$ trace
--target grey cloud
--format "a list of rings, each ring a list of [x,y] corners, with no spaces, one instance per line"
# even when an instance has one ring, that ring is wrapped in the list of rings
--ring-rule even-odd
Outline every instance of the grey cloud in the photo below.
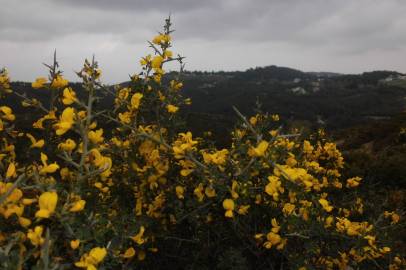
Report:
[[[230,40],[246,42],[287,41],[313,45],[320,42],[363,39],[371,45],[370,39],[379,41],[380,37],[399,37],[400,32],[392,33],[388,30],[397,21],[401,24],[406,24],[404,17],[406,5],[394,0],[382,1],[367,0],[355,1],[346,0],[340,1],[327,1],[323,0],[303,1],[259,0],[253,1],[235,0],[219,1],[215,0],[203,1],[180,0],[170,1],[165,0],[151,1],[124,0],[118,1],[102,0],[98,1],[86,0],[42,0],[29,2],[23,9],[19,9],[17,1],[8,1],[0,17],[0,27],[1,39],[24,40],[25,42],[55,38],[75,33],[107,33],[116,35],[121,40],[130,42],[139,41],[137,33],[141,29],[150,29],[171,12],[174,14],[175,28],[182,27],[176,36],[181,39]]]
[[[73,34],[83,33],[86,34],[113,34],[119,37],[127,34],[130,30],[135,28],[142,29],[148,28],[157,23],[157,18],[163,25],[163,19],[166,15],[158,15],[151,12],[147,14],[141,15],[135,12],[123,12],[119,10],[112,9],[88,8],[83,9],[79,5],[76,7],[72,5],[66,6],[50,0],[26,1],[22,0],[10,1],[6,1],[0,0],[3,7],[0,11],[0,40],[5,40],[27,42],[42,40],[49,40]]]
[[[92,0],[55,0],[56,2],[64,5],[69,6],[92,9],[107,10],[112,10],[124,12],[138,12],[136,13],[144,12],[157,11],[165,13],[175,12],[183,12],[194,11],[197,9],[199,9],[221,5],[222,1],[216,0],[192,1],[194,0],[155,0],[151,1],[139,0],[100,0],[96,1]]]

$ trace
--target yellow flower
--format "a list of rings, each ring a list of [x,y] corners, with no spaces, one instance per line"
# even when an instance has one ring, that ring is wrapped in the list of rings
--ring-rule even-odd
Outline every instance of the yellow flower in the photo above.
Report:
[[[179,107],[178,107],[170,104],[166,106],[168,112],[171,113],[176,113],[179,109]]]
[[[165,50],[163,56],[164,54],[164,58],[172,58],[173,54],[172,51],[169,50]]]
[[[120,121],[125,124],[130,124],[131,122],[131,116],[132,116],[131,112],[126,112],[122,113],[119,113],[118,116]]]
[[[1,115],[2,118],[9,121],[13,121],[15,120],[15,116],[12,112],[12,109],[10,107],[6,106],[1,106],[0,108],[0,112],[1,112],[5,115]]]
[[[223,149],[221,150],[211,154],[209,153],[203,152],[203,158],[205,163],[208,164],[212,163],[218,165],[224,165],[226,162],[227,156],[229,153],[230,152],[226,149]]]
[[[129,140],[127,140],[123,141],[116,137],[113,137],[111,140],[111,141],[115,146],[123,148],[128,148],[129,146]]]
[[[295,209],[295,205],[290,203],[286,203],[285,205],[284,203],[284,206],[282,210],[284,214],[288,215],[292,214]]]
[[[41,209],[36,212],[35,216],[39,218],[49,218],[54,212],[57,204],[58,198],[58,196],[56,192],[43,192],[39,198],[39,208]]]
[[[238,214],[243,215],[244,215],[248,214],[248,210],[250,207],[250,205],[241,205],[238,210]]]
[[[13,162],[9,164],[6,174],[6,178],[15,178],[17,176],[16,171],[16,167],[14,162]]]
[[[94,74],[95,72],[95,77],[96,79],[100,78],[100,77],[102,74],[102,70],[100,69],[95,69]]]
[[[191,131],[186,133],[179,133],[179,139],[174,142],[174,146],[172,148],[174,155],[176,159],[180,159],[184,157],[184,155],[187,151],[196,150],[196,147],[193,147],[199,142],[195,140],[193,140]]]
[[[369,225],[368,222],[352,222],[346,218],[338,218],[337,216],[336,220],[337,219],[336,225],[337,231],[345,233],[350,236],[356,236],[370,231],[373,229],[373,225]]]
[[[33,123],[33,127],[39,129],[44,129],[43,124],[44,121],[49,120],[54,120],[56,119],[55,112],[56,111],[50,111],[48,114],[39,119],[35,122]]]
[[[275,201],[278,201],[279,199],[279,194],[284,192],[284,190],[282,186],[281,186],[282,184],[278,177],[276,176],[269,176],[268,178],[269,182],[270,183],[265,186],[265,191],[268,195],[272,196]]]
[[[103,142],[104,138],[102,135],[103,135],[103,129],[99,129],[95,131],[89,131],[88,133],[88,137],[91,142],[95,144],[99,144],[99,143]]]
[[[259,240],[263,238],[264,234],[260,233],[256,234],[254,236],[255,239]]]
[[[384,214],[385,218],[389,218],[390,217],[392,221],[391,223],[392,225],[398,223],[400,220],[400,216],[395,212],[391,212],[385,211]]]
[[[23,204],[26,205],[30,205],[38,201],[36,200],[38,199],[34,199],[24,198],[22,201]]]
[[[9,195],[6,200],[6,204],[8,202],[16,203],[22,198],[23,194],[21,190],[17,188],[16,187]],[[11,188],[13,184],[11,182],[7,183],[4,183],[0,181],[0,194],[4,194],[5,193]]]
[[[271,232],[267,234],[267,240],[264,244],[264,246],[267,250],[268,249],[272,248],[272,246],[279,244],[282,240],[279,234],[278,234]]]
[[[249,119],[249,121],[251,125],[255,126],[258,120],[258,115],[256,116],[254,116]]]
[[[128,248],[124,253],[124,254],[120,255],[124,258],[130,258],[134,257],[136,253],[134,248],[132,247]]]
[[[134,110],[138,109],[140,104],[141,99],[143,98],[143,94],[139,93],[135,93],[131,98],[131,108]]]
[[[235,215],[233,215],[233,211],[235,208],[235,204],[233,200],[231,199],[225,199],[222,204],[224,209],[226,210],[225,215],[225,217],[231,218]]]
[[[116,97],[119,99],[115,101],[118,102],[122,100],[126,100],[128,97],[131,90],[132,89],[125,87],[127,88],[123,88],[118,91],[118,96]]]
[[[279,130],[271,130],[269,133],[272,137],[276,137],[278,134]]]
[[[264,156],[267,149],[269,145],[270,144],[266,141],[261,141],[258,145],[258,146],[254,148],[250,148],[248,152],[249,155],[252,156],[259,157]]]
[[[25,228],[31,225],[31,223],[32,223],[30,219],[23,217],[19,217],[18,220],[20,225]]]
[[[391,250],[391,248],[389,247],[382,247],[384,248],[380,248],[379,251],[383,254],[389,253]]]
[[[40,174],[43,175],[49,173],[53,173],[57,170],[59,169],[59,165],[55,162],[53,163],[45,166],[40,170]]]
[[[31,134],[27,133],[26,136],[30,139],[31,143],[30,149],[31,148],[42,148],[44,146],[45,142],[43,139],[41,139],[37,141]]]
[[[363,179],[359,177],[355,177],[347,179],[346,187],[349,188],[355,188],[355,187],[359,186],[360,182]]]
[[[48,158],[45,154],[41,152],[41,160],[43,165],[39,173],[42,175],[49,173],[53,173],[57,170],[59,169],[59,165],[55,162],[51,164],[48,165],[47,162]]]
[[[106,255],[107,255],[107,251],[106,248],[103,248],[97,247],[92,249],[89,253],[90,254],[85,253],[81,258],[79,262],[75,262],[75,266],[81,268],[85,268],[88,270],[97,270],[96,266],[103,261]]]
[[[160,45],[162,40],[163,40],[163,35],[160,34],[160,35],[155,36],[152,41],[152,43],[159,45]]]
[[[239,198],[239,194],[237,193],[237,189],[239,185],[237,181],[235,180],[232,181],[232,186],[230,192],[231,196],[233,199],[237,199]]]
[[[87,116],[87,112],[83,110],[79,111],[77,114],[78,118],[82,120]]]
[[[207,197],[211,198],[216,196],[216,192],[214,188],[211,186],[209,186],[205,188],[205,193]]]
[[[164,101],[166,100],[166,96],[164,94],[163,95],[161,91],[158,91],[159,100],[163,102]]]
[[[99,168],[104,170],[103,173],[100,174],[100,176],[104,177],[108,177],[111,173],[112,162],[111,158],[103,156],[99,151],[98,149],[94,148],[90,151],[91,153],[91,155],[94,165],[98,167]]]
[[[89,126],[89,130],[92,130],[96,128],[97,126],[97,122],[92,122]]]
[[[400,265],[402,263],[402,259],[397,256],[395,256],[393,260],[395,263]]]
[[[178,199],[184,199],[184,188],[181,186],[176,186],[175,190],[176,192],[176,196],[177,194]]]
[[[289,157],[287,158],[285,162],[287,166],[292,167],[292,168],[296,166],[297,164],[297,162],[293,154],[289,153]]]
[[[321,198],[320,200],[319,198],[319,202],[322,206],[325,211],[330,212],[333,210],[333,207],[329,205],[329,202],[325,199]]]
[[[65,108],[60,117],[59,123],[55,124],[54,126],[56,129],[56,134],[58,135],[62,135],[68,131],[72,126],[74,122],[75,114],[74,109],[70,107],[66,107],[68,108]]]
[[[155,36],[152,41],[152,43],[159,45],[166,43],[169,43],[171,39],[170,35],[161,34],[156,36]]]
[[[103,165],[99,168],[102,168],[104,170],[101,174],[100,172],[100,176],[104,179],[110,176],[112,172],[111,173],[112,163],[112,159],[109,157],[103,157]]]
[[[151,62],[151,67],[155,69],[157,69],[161,68],[162,63],[164,59],[163,58],[162,56],[158,55],[154,57]]]
[[[161,69],[155,69],[155,74],[153,76],[154,81],[158,83],[160,83],[162,78],[163,70]]]
[[[147,55],[147,56],[143,58],[140,60],[140,63],[143,67],[143,65],[147,65],[151,60],[151,55]]]
[[[57,75],[56,78],[54,78],[51,84],[51,87],[54,88],[62,88],[67,86],[69,82],[60,75]]]
[[[74,140],[70,139],[67,139],[66,141],[59,144],[58,143],[58,148],[62,150],[70,152],[71,151],[75,149],[76,148],[76,144]]]
[[[332,224],[334,220],[334,217],[332,216],[328,216],[325,220],[325,228],[327,228],[331,227]]]
[[[38,78],[37,78],[35,82],[32,83],[32,88],[37,89],[44,87],[44,86],[47,82],[47,79],[44,77],[40,77]]]
[[[71,212],[77,212],[82,211],[85,207],[86,201],[81,199],[81,200],[76,201],[69,210]]]
[[[63,97],[62,101],[64,105],[70,105],[76,101],[77,100],[76,95],[76,94],[72,88],[68,87],[64,89],[63,93]]]
[[[271,221],[272,227],[274,227],[270,230],[274,233],[278,233],[280,229],[280,225],[278,224],[276,219],[274,217]]]
[[[204,191],[203,185],[201,182],[194,190],[194,194],[198,199],[199,202],[202,202],[204,198],[205,194],[204,196],[203,190]]]
[[[78,239],[74,239],[76,240],[71,240],[70,243],[70,247],[74,250],[78,248],[80,244],[80,240]]]
[[[133,241],[139,245],[142,245],[146,241],[143,237],[143,235],[145,231],[145,227],[143,226],[141,226],[139,232],[135,236],[131,237],[130,237]]]
[[[391,217],[392,220],[391,224],[395,224],[399,222],[400,218],[400,217],[397,213],[393,213]]]
[[[71,173],[68,168],[65,167],[61,169],[60,172],[61,179],[64,180],[69,179],[67,178],[71,177]]]
[[[179,90],[183,87],[183,83],[182,82],[178,82],[174,80],[172,80],[171,79],[170,84],[171,89],[175,90]]]
[[[180,160],[179,162],[182,167],[182,170],[180,172],[181,175],[185,177],[191,174],[194,170],[195,164],[192,162],[188,160]]]
[[[11,204],[6,208],[5,212],[4,210],[0,208],[0,211],[2,211],[3,216],[7,219],[14,214],[18,216],[16,217],[21,217],[23,213],[24,209],[24,207],[23,205]]]
[[[46,239],[42,238],[43,228],[43,226],[37,226],[33,229],[35,230],[29,229],[27,233],[27,238],[30,239],[31,243],[35,246],[38,246],[43,244],[45,240]]]
[[[313,152],[314,148],[309,141],[305,140],[304,139],[303,146],[303,152],[307,154],[311,154]]]
[[[311,178],[311,177],[304,168],[291,168],[285,165],[279,165],[281,166],[277,166],[274,170],[274,175],[278,176],[282,175],[289,180],[295,182],[299,182],[302,180],[307,180]],[[308,181],[304,181],[302,182],[306,185],[307,182],[310,182]]]

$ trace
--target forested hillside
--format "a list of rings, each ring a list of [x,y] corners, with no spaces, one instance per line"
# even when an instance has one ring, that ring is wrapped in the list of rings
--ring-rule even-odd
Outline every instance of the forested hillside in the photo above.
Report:
[[[195,113],[210,113],[228,116],[233,116],[232,105],[236,106],[241,110],[248,113],[255,107],[257,100],[261,103],[264,111],[278,113],[286,119],[304,120],[323,123],[329,128],[341,128],[354,124],[361,123],[366,120],[393,116],[405,108],[406,87],[390,84],[384,81],[387,77],[400,75],[395,72],[378,71],[356,75],[347,75],[306,73],[291,69],[272,66],[269,67],[253,69],[243,72],[205,73],[193,72],[184,74],[185,86],[185,95],[192,98],[193,102],[190,110]]]
[[[216,133],[223,133],[232,128],[236,115],[231,106],[235,106],[245,114],[252,114],[260,106],[261,111],[280,114],[286,125],[303,126],[311,128],[325,127],[329,130],[333,130],[351,127],[380,120],[387,120],[405,110],[406,106],[406,79],[399,72],[385,71],[379,71],[369,72],[358,75],[348,75],[325,72],[305,72],[283,67],[269,66],[236,72],[184,72],[181,77],[184,82],[183,95],[192,99],[192,105],[186,108],[185,113],[191,126],[198,132],[211,128]],[[44,102],[50,97],[45,93],[37,90],[32,90],[29,83],[15,82],[11,84],[14,90],[21,94],[25,93]],[[113,104],[112,96],[104,94],[98,102],[100,108],[108,108]],[[177,73],[173,72],[166,75],[166,80],[176,77]],[[11,97],[13,103],[18,102],[17,97]],[[109,87],[114,93],[114,86]]]

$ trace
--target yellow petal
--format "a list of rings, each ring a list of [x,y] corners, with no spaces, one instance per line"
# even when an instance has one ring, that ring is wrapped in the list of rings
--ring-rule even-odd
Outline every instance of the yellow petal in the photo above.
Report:
[[[136,253],[134,248],[130,247],[131,248],[128,248],[122,256],[124,258],[131,258],[135,256],[135,252]]]
[[[83,210],[85,206],[86,202],[85,200],[80,200],[76,202],[75,202],[73,206],[68,210],[71,212],[78,212]]]
[[[13,162],[9,164],[6,174],[6,178],[9,178],[16,177],[16,168],[14,162]]]
[[[35,215],[38,218],[49,218],[50,216],[50,211],[49,211],[45,209],[41,209],[37,211]]]
[[[80,244],[80,240],[78,239],[74,240],[71,240],[70,243],[71,248],[74,250],[78,248]]]

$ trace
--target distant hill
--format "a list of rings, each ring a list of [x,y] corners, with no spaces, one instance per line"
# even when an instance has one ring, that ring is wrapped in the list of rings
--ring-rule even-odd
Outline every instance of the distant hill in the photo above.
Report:
[[[183,95],[192,98],[192,105],[184,110],[187,119],[193,129],[200,131],[209,127],[221,134],[231,128],[234,122],[235,116],[232,106],[236,106],[244,114],[253,114],[257,103],[261,104],[262,111],[280,114],[286,125],[293,125],[297,122],[313,127],[324,126],[330,130],[345,128],[377,120],[387,119],[405,110],[406,106],[406,77],[396,71],[377,71],[354,75],[325,72],[304,72],[286,67],[269,66],[250,69],[245,71],[225,72],[213,72],[187,71],[183,73],[181,78],[184,82]],[[44,101],[49,96],[41,90],[32,90],[30,84],[22,82],[13,82],[11,88],[20,93],[25,93]],[[109,108],[112,103],[112,97],[107,95],[102,97],[99,108]],[[165,80],[169,80],[175,76],[175,71],[165,75]],[[80,84],[76,84],[77,94],[81,96]],[[10,97],[15,104],[19,99]],[[34,116],[23,115],[26,119]]]
[[[233,104],[246,114],[252,114],[257,102],[261,103],[264,111],[281,114],[282,118],[291,121],[307,121],[313,124],[323,124],[330,129],[334,129],[347,127],[376,119],[385,119],[402,112],[405,108],[406,87],[399,84],[392,84],[384,81],[389,77],[402,77],[401,73],[390,71],[380,71],[368,72],[358,75],[352,75],[318,72],[305,72],[284,67],[271,66],[251,69],[242,72],[187,72],[183,75],[185,96],[192,98],[193,103],[190,109],[190,113],[197,114],[210,114],[217,118],[231,119],[235,115],[232,109]]]
[[[321,78],[330,78],[339,76],[344,75],[340,73],[328,72],[307,72],[308,74]]]

